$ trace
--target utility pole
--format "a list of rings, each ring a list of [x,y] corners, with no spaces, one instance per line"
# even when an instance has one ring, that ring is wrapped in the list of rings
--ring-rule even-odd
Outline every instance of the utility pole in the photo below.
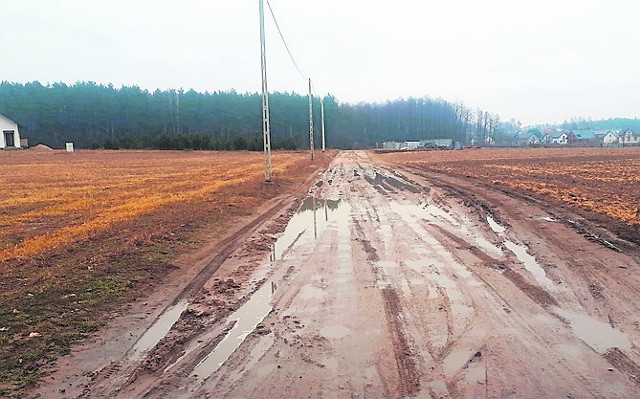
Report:
[[[320,99],[321,111],[321,122],[322,142],[322,152],[325,152],[325,120],[324,111],[323,98]]]
[[[313,118],[312,89],[311,80],[309,77],[309,96],[308,94],[309,102],[309,111],[310,141],[311,159],[313,162],[314,158],[314,135]]]
[[[270,134],[270,120],[269,111],[268,92],[267,79],[266,56],[265,31],[264,22],[264,7],[263,0],[259,0],[260,32],[261,56],[262,91],[262,108],[263,130],[264,157],[265,167],[265,182],[271,182],[271,157]]]

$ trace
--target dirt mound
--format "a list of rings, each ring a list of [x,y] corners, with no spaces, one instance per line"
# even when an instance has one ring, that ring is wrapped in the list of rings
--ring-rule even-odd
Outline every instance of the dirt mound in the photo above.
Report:
[[[30,151],[39,152],[51,152],[56,150],[44,144],[38,144],[34,146],[29,148]]]

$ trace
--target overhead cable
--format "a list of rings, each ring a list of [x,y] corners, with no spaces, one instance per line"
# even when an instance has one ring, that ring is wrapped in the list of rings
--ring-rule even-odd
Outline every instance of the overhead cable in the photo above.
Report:
[[[308,79],[304,73],[302,72],[294,58],[287,44],[274,13],[272,8],[268,0],[266,0],[267,4],[273,19],[278,32],[285,47],[295,67],[302,78],[306,80]]]

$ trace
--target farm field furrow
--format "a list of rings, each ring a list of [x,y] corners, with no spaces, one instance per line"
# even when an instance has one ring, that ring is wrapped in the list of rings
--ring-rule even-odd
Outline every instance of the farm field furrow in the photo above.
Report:
[[[397,153],[378,155],[383,161],[413,166],[420,169],[477,179],[509,189],[518,189],[604,215],[637,229],[640,223],[640,148],[621,148],[617,149],[585,148],[575,149],[571,148],[553,149],[488,149],[456,151],[428,151],[409,153]]]

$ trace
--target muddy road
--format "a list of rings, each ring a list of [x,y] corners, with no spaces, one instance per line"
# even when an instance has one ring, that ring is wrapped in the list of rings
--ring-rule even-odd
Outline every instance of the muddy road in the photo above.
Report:
[[[61,361],[49,379],[34,393],[34,397],[203,398],[404,398],[640,398],[640,272],[638,247],[609,237],[603,226],[593,226],[566,210],[548,209],[544,204],[505,194],[480,183],[377,164],[364,152],[342,152],[309,190],[309,197],[290,203],[288,208],[236,238],[227,254],[214,253],[187,285],[171,284],[160,294],[115,320],[98,338]]]

